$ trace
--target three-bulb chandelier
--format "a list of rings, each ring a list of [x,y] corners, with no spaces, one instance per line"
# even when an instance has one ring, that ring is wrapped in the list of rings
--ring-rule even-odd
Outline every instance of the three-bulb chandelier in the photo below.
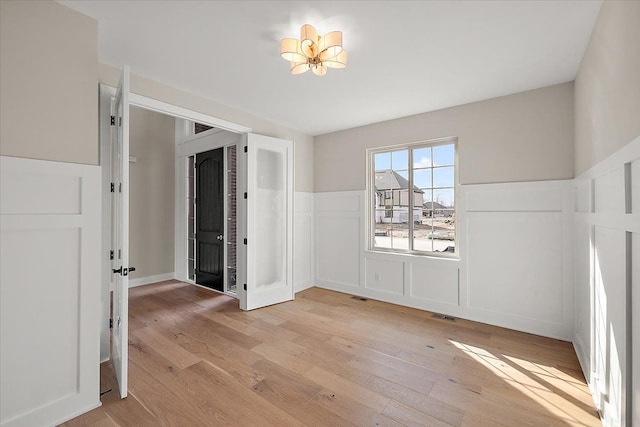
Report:
[[[290,62],[290,66],[291,74],[301,74],[311,69],[313,73],[320,76],[326,75],[327,68],[345,68],[347,59],[347,52],[343,50],[342,43],[342,32],[338,31],[329,32],[323,36],[318,35],[316,30],[312,25],[306,24],[301,27],[300,34],[300,39],[285,38],[281,40],[281,54],[282,58]]]

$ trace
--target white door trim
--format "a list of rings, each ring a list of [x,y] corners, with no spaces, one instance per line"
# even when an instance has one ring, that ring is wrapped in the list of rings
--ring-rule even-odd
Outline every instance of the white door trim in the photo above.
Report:
[[[152,98],[132,92],[129,92],[129,104],[135,106],[176,117],[197,122],[218,128],[238,133],[245,133],[253,131],[250,127],[245,126],[209,115]],[[101,83],[101,85],[113,95],[115,95],[116,88],[112,86]]]
[[[251,128],[189,109],[138,94],[130,92],[129,97],[129,104],[138,107],[180,118],[185,120],[194,121],[239,134],[251,132]],[[179,264],[186,264],[186,256],[184,252],[186,248],[186,239],[183,247],[178,244],[180,235],[184,236],[187,232],[183,229],[186,221],[179,219],[185,204],[178,198],[179,188],[183,184],[182,177],[178,175],[181,163],[180,158],[176,155],[176,200],[175,233],[176,256],[175,271],[176,278],[180,280],[186,279],[186,274],[180,274]],[[103,317],[101,321],[101,336],[109,337],[109,323],[110,301],[107,294],[111,289],[111,268],[105,270],[103,277],[107,298],[103,300]],[[110,126],[109,120],[110,110],[100,113],[100,132],[106,132],[105,137],[100,139],[100,150],[106,149],[105,153],[110,153]],[[116,88],[101,82],[100,86],[102,94],[114,97],[116,92]],[[101,184],[104,192],[103,200],[110,200],[110,192],[108,188],[110,180],[110,164],[109,171],[105,171],[109,179]],[[111,226],[111,210],[103,212],[103,230],[109,231]],[[103,345],[110,346],[106,338],[101,344],[101,355],[104,360],[111,350]],[[100,159],[101,166],[105,164],[104,160],[109,161],[108,156]],[[103,249],[109,251],[111,245],[107,244]],[[179,252],[183,254],[182,258],[178,259]],[[109,144],[106,148],[103,144]]]

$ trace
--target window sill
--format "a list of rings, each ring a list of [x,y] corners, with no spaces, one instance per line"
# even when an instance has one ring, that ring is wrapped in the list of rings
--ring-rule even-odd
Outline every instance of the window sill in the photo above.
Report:
[[[459,262],[460,258],[458,254],[432,253],[427,253],[404,251],[391,250],[387,250],[376,248],[374,249],[370,248],[365,250],[365,254],[386,255],[393,256],[408,257],[420,259],[438,260],[454,262]]]

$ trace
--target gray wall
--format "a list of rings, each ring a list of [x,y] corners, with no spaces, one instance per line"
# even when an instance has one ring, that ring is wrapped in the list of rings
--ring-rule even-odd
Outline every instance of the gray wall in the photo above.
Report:
[[[460,184],[490,183],[566,179],[573,178],[573,82],[561,84],[497,98],[323,135],[315,137],[315,192],[359,190],[365,189],[365,149],[452,136],[458,136],[459,180]]]
[[[90,164],[98,164],[98,71],[97,49],[98,23],[93,19],[51,1],[0,1],[0,155]]]
[[[137,158],[136,163],[130,163],[130,265],[135,266],[137,270],[130,275],[132,279],[170,273],[174,272],[174,215],[175,193],[174,188],[175,150],[175,118],[140,108],[130,107],[130,155]]]
[[[604,1],[596,24],[575,81],[575,169],[577,175],[587,170],[631,141],[640,134],[640,1]]]

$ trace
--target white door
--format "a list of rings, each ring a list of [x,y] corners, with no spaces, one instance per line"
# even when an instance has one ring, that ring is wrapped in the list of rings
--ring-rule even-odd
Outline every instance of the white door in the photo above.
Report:
[[[243,169],[238,172],[245,177],[246,199],[246,223],[242,217],[239,222],[246,224],[245,233],[239,233],[238,247],[245,249],[242,261],[245,267],[239,269],[243,273],[238,284],[241,309],[249,310],[294,299],[292,256],[293,244],[293,142],[247,133],[245,144],[247,151],[240,163]],[[244,200],[244,195],[238,194],[238,200]]]
[[[114,257],[112,265],[114,277],[112,347],[112,361],[122,398],[127,397],[128,347],[128,299],[129,243],[129,104],[128,100],[129,90],[129,68],[125,66],[122,71],[119,84],[116,92],[114,122],[112,136],[112,181],[113,185],[112,202],[112,240],[114,252]]]

